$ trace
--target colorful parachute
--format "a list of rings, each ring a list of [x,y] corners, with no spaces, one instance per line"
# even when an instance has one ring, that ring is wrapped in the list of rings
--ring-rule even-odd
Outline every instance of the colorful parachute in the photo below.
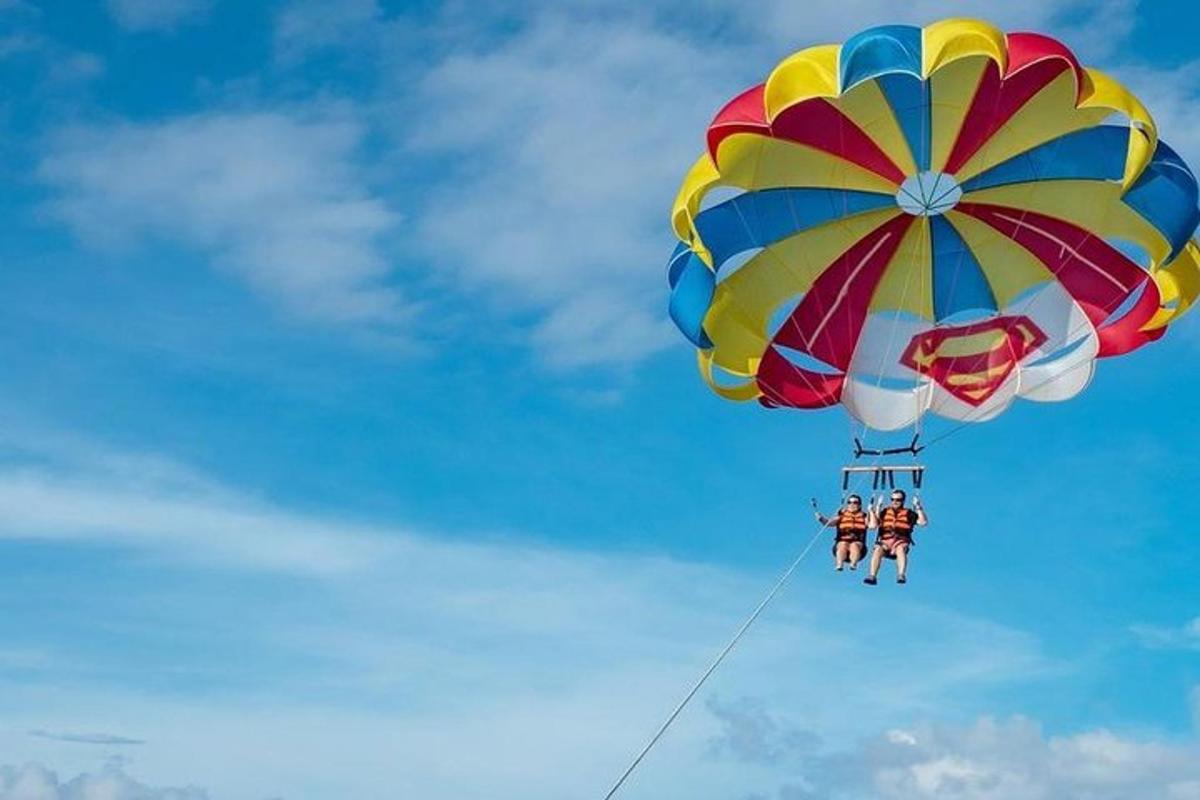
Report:
[[[720,396],[777,407],[820,408],[839,403],[868,427],[890,431],[912,424],[926,412],[977,422],[999,415],[1017,396],[1040,401],[1064,401],[1088,385],[1097,358],[1123,354],[1158,338],[1200,293],[1200,250],[1191,238],[1199,221],[1197,180],[1182,159],[1158,138],[1154,122],[1139,100],[1110,77],[1082,66],[1065,46],[1041,34],[1002,32],[981,21],[953,19],[925,27],[889,26],[865,30],[844,44],[807,48],[782,61],[764,82],[730,101],[707,129],[708,151],[691,167],[674,205],[671,222],[681,242],[669,261],[670,315],[697,349],[702,376]]]

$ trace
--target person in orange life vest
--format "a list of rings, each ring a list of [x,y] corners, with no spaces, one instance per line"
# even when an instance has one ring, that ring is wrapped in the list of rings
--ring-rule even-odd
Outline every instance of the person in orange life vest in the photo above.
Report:
[[[863,511],[861,498],[857,495],[850,495],[847,499],[844,507],[839,509],[834,518],[827,517],[816,511],[816,518],[823,525],[833,526],[835,533],[833,549],[836,570],[841,572],[848,561],[851,570],[855,570],[862,559],[865,552],[866,533],[869,526],[869,519],[867,513]]]
[[[928,524],[928,519],[920,500],[916,499],[911,510],[905,506],[906,494],[900,490],[892,490],[890,504],[883,508],[872,508],[871,526],[877,528],[877,535],[871,558],[869,574],[863,581],[871,586],[877,584],[877,576],[884,558],[895,559],[897,566],[897,583],[905,584],[909,552],[913,544],[913,531],[916,525],[924,526]]]

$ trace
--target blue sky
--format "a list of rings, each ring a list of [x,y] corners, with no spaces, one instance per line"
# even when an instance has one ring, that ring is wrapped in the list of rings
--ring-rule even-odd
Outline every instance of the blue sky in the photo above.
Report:
[[[856,0],[812,8],[790,2],[496,4],[200,0],[117,0],[47,4],[0,0],[0,204],[7,227],[0,246],[0,654],[0,798],[288,798],[579,798],[600,796],[683,690],[813,532],[807,498],[833,503],[850,427],[841,411],[790,414],[722,403],[701,386],[690,350],[666,320],[667,206],[714,110],[791,51],[881,23],[977,13],[1008,29],[1048,30],[1140,93],[1173,147],[1200,164],[1200,62],[1184,2],[1017,0],[1003,4]],[[1102,365],[1089,391],[1066,405],[1019,404],[997,421],[957,432],[928,452],[930,526],[903,594],[886,581],[872,593],[814,557],[625,788],[625,798],[1200,798],[1200,600],[1187,524],[1200,471],[1194,426],[1200,323],[1186,317],[1161,343]]]

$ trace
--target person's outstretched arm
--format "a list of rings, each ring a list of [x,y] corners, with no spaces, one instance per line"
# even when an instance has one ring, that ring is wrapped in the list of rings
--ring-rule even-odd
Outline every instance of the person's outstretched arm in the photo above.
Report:
[[[914,501],[914,509],[916,513],[916,524],[922,526],[928,525],[928,517],[922,504],[919,498],[915,498]]]
[[[811,502],[816,520],[822,525],[829,525],[830,519],[821,513],[818,508],[814,497]]]

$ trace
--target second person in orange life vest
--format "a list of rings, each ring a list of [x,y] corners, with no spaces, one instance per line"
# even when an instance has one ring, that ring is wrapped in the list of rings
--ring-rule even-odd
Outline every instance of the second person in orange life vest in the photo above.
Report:
[[[900,490],[893,490],[890,497],[890,504],[882,509],[872,508],[871,526],[877,528],[877,535],[871,558],[869,574],[864,580],[865,584],[874,585],[884,557],[897,561],[897,583],[905,584],[909,552],[913,544],[913,531],[916,525],[925,526],[929,522],[919,498],[915,500],[911,510],[905,506],[906,494]]]
[[[860,496],[852,494],[847,498],[845,506],[839,509],[835,516],[830,518],[816,511],[816,518],[823,525],[833,526],[835,533],[833,549],[836,570],[841,572],[848,560],[851,571],[855,570],[862,559],[865,552],[866,533],[870,523],[867,513],[862,510],[862,502]]]

